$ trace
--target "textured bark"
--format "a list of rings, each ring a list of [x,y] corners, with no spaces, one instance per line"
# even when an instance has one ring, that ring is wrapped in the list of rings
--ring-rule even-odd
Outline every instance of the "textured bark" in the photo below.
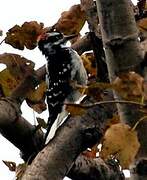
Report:
[[[21,114],[19,107],[15,101],[9,98],[7,99],[2,99],[0,102],[0,130],[1,134],[17,147],[21,151],[22,157],[25,161],[27,161],[33,159],[38,152],[42,149],[44,140],[43,137],[44,137],[42,132],[40,131],[35,132],[35,127],[29,123],[24,118],[20,116]],[[97,160],[89,159],[83,156],[79,156],[77,160],[75,162],[70,171],[68,176],[74,179],[79,178],[76,180],[82,180],[83,176],[88,179],[91,180],[97,176],[102,180],[103,176],[105,179],[112,176],[117,177],[121,176],[120,172],[106,164],[101,160]],[[61,147],[57,148],[53,148],[51,145],[50,150],[53,154],[57,152]],[[48,148],[43,155],[45,159],[46,162],[47,160],[46,152],[48,155]],[[69,150],[67,154],[67,158],[71,156],[72,151]],[[62,150],[66,152],[64,149],[68,149],[68,143],[65,147],[64,145]],[[64,134],[65,137],[61,138],[65,140],[65,143],[67,143],[65,139],[69,135]],[[44,161],[41,156],[41,158],[39,162]],[[79,120],[78,119],[73,122],[74,123]],[[48,171],[44,173],[48,175]],[[72,128],[71,122],[70,124],[71,127],[68,128]],[[56,171],[57,167],[53,170]],[[53,146],[56,146],[55,142]],[[58,161],[56,161],[56,162],[58,166]],[[60,134],[59,133],[59,137],[60,139]],[[103,175],[104,170],[105,174]],[[50,159],[51,161],[52,163],[52,159]],[[63,162],[61,163],[64,163],[64,159]],[[69,140],[72,141],[72,139]]]
[[[106,62],[105,61],[104,62],[105,58],[103,47],[103,43],[102,42],[100,29],[99,22],[96,5],[94,1],[92,0],[81,0],[81,7],[83,11],[84,11],[86,15],[86,19],[88,23],[89,27],[90,33],[89,33],[92,46],[92,49],[94,53],[96,61],[97,73],[97,80],[100,82],[107,82],[108,80],[108,74]]]
[[[82,151],[98,142],[99,142],[104,132],[105,124],[107,122],[107,118],[109,118],[109,111],[103,107],[102,106],[98,106],[88,110],[88,111],[85,115],[81,117],[71,118],[59,129],[54,139],[40,152],[32,163],[32,164],[26,171],[26,172],[23,177],[22,180],[33,180],[42,179],[40,180],[52,179],[56,180],[63,179],[65,176],[69,171],[74,161]]]
[[[113,79],[117,74],[118,73],[123,71],[123,72],[131,69],[135,69],[137,65],[139,65],[143,59],[138,40],[138,33],[132,8],[128,0],[121,0],[117,1],[113,0],[108,1],[102,0],[97,0],[97,2],[98,14],[101,27],[101,30],[105,52],[107,60],[107,66],[108,64],[110,78]]]
[[[112,82],[116,77],[120,73],[133,70],[138,70],[139,65],[143,59],[143,53],[140,47],[138,40],[138,32],[135,21],[133,11],[128,0],[121,0],[117,1],[113,0],[107,1],[101,0],[97,0],[97,4],[99,19],[101,25],[101,29],[106,58],[109,74],[109,78]],[[127,123],[132,126],[136,123],[140,117],[140,113],[138,113],[134,106],[118,105],[119,113],[122,121]],[[139,138],[141,145],[139,156],[147,154],[146,143],[147,136],[142,134],[142,128],[137,128]],[[119,99],[122,98],[115,94],[115,98]],[[146,126],[144,126],[144,131],[146,131]]]
[[[123,180],[125,179],[123,174],[122,173],[119,168],[119,165],[113,161],[113,166],[110,162],[110,160],[107,160],[109,161],[105,163],[101,158],[97,158],[93,159],[94,158],[88,158],[82,155],[76,159],[76,160],[69,173],[68,172],[68,177],[69,177],[73,180],[109,180],[115,179],[116,180]]]
[[[21,118],[21,113],[18,105],[16,101],[10,98],[5,98],[0,100],[0,131],[1,135],[2,135],[13,144],[21,151],[21,155],[24,160],[27,161],[32,158],[39,152],[42,147],[43,143],[43,133],[40,131],[35,131],[35,127],[32,125],[22,117]]]

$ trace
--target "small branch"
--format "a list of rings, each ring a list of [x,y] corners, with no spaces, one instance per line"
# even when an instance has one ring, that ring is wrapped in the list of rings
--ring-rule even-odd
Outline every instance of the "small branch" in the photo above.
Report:
[[[5,40],[4,38],[0,43],[1,46],[2,44]]]
[[[90,104],[79,104],[69,103],[65,103],[65,105],[69,105],[77,107],[86,108],[91,108],[95,106],[101,105],[114,103],[115,105],[116,103],[123,104],[130,104],[139,106],[146,107],[146,104],[144,104],[136,102],[131,101],[119,100],[115,100],[117,101],[111,100],[113,101],[102,101]]]
[[[147,120],[147,116],[142,116],[144,117],[140,118],[132,128],[131,130],[134,131],[137,127],[142,121]]]

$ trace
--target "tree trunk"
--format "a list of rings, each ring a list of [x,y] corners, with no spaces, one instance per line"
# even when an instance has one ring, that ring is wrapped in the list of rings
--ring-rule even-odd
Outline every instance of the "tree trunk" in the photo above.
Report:
[[[139,68],[140,64],[143,60],[143,53],[140,46],[138,39],[138,32],[135,21],[133,10],[128,0],[117,0],[119,1],[111,0],[107,1],[103,0],[97,0],[97,6],[99,19],[100,23],[103,42],[108,70],[109,74],[109,78],[111,82],[118,76],[123,73],[130,71],[135,71],[140,72]],[[139,120],[141,116],[131,104],[131,106],[123,105],[118,104],[118,109],[120,117],[122,121],[127,123],[132,126]],[[145,122],[137,128],[139,140],[141,145],[138,157],[145,156],[147,155],[147,150],[146,146],[147,142],[147,134],[142,132],[147,132],[147,123]],[[122,99],[115,91],[113,96],[117,99]]]

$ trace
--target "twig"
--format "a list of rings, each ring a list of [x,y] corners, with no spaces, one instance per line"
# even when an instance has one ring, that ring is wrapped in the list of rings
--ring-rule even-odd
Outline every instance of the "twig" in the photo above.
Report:
[[[0,43],[1,46],[2,44],[5,40],[4,38]]]
[[[147,105],[145,104],[144,104],[132,101],[119,100],[115,101],[116,100],[113,100],[109,101],[102,101],[94,103],[88,104],[79,104],[69,103],[65,103],[65,105],[69,105],[77,107],[85,108],[89,108],[99,105],[108,104],[113,103],[126,104],[130,104],[144,107],[145,106]]]
[[[131,130],[134,131],[137,127],[142,121],[147,120],[147,116],[144,116],[138,120],[132,128]]]

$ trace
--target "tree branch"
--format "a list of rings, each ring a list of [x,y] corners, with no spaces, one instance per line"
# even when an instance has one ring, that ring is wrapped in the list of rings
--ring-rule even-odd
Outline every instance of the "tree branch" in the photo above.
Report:
[[[36,155],[41,149],[43,145],[43,133],[40,131],[35,132],[35,126],[32,125],[22,117],[21,116],[20,108],[15,100],[10,98],[4,98],[0,100],[0,133],[8,140],[18,148],[21,152],[22,157],[26,162],[29,159],[33,158],[33,155]]]
[[[41,179],[43,180],[48,179],[52,179],[56,180],[63,179],[64,177],[69,171],[74,161],[82,151],[100,141],[101,138],[104,131],[107,120],[107,118],[110,118],[110,112],[102,106],[98,106],[88,110],[86,114],[81,117],[70,118],[57,132],[55,137],[54,138],[37,156],[30,167],[29,166],[27,170],[22,179],[23,180],[30,180]]]

